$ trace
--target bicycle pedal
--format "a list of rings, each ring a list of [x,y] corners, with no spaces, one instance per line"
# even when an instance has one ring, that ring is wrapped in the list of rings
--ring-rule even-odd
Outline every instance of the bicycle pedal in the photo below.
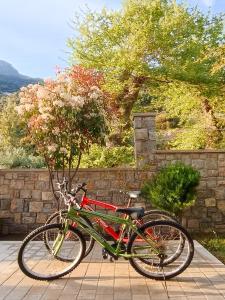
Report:
[[[104,260],[108,258],[109,256],[105,249],[102,249],[102,256]]]

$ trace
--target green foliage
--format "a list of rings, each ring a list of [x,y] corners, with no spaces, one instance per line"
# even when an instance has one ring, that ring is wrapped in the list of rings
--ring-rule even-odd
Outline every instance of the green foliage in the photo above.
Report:
[[[214,255],[224,263],[225,263],[225,235],[222,233],[217,233],[213,231],[212,233],[204,234],[197,234],[195,237],[195,239],[199,241],[202,245]]]
[[[195,192],[195,188],[198,184],[200,179],[200,173],[196,170],[191,167],[179,162],[174,164],[170,164],[164,167],[154,176],[150,182],[145,183],[142,189],[142,193],[144,197],[151,201],[152,205],[156,207],[170,212],[176,214],[180,214],[184,208],[191,206],[194,202],[196,198]]]
[[[111,148],[104,147],[94,144],[96,145],[92,145],[90,149],[88,154],[84,154],[82,158],[80,166],[85,168],[98,167],[108,167],[129,166],[133,166],[134,164],[134,154],[133,152],[134,150],[132,146],[113,147]]]
[[[21,148],[4,148],[6,149],[0,151],[0,167],[3,168],[42,168],[46,167],[44,160],[39,156],[35,156],[35,155],[26,151],[25,149]]]
[[[24,137],[25,133],[25,126],[22,126],[17,112],[15,108],[19,101],[18,95],[17,94],[13,94],[13,95],[2,97],[2,108],[0,111],[0,149],[4,149],[6,147],[17,147],[21,146],[21,139]]]
[[[129,118],[133,107],[137,100],[140,93],[147,89],[163,86],[174,80],[185,82],[200,86],[198,93],[209,96],[212,90],[220,90],[218,86],[224,82],[224,72],[222,67],[222,53],[224,40],[223,27],[223,16],[219,15],[211,17],[210,14],[205,15],[196,8],[190,9],[177,1],[169,0],[126,0],[120,11],[109,11],[105,9],[99,13],[88,10],[84,15],[83,19],[76,21],[75,25],[80,35],[68,41],[68,45],[73,50],[71,60],[101,71],[105,76],[105,88],[115,94],[115,102],[122,119]],[[200,106],[192,97],[187,101],[182,101],[187,113],[190,106],[196,111],[195,105]],[[213,72],[215,65],[219,61],[219,67]],[[215,56],[218,46],[222,50]],[[174,102],[181,100],[174,97]]]
[[[225,143],[223,134],[222,133],[225,126],[224,116],[225,110],[224,93],[223,88],[218,85],[216,89],[212,86],[206,90],[201,87],[191,84],[176,81],[160,87],[157,91],[155,90],[151,92],[155,95],[155,98],[148,107],[149,110],[156,110],[161,111],[157,117],[157,127],[160,136],[164,136],[168,143],[162,147],[169,149],[206,149],[221,148]],[[175,121],[171,124],[171,120]]]

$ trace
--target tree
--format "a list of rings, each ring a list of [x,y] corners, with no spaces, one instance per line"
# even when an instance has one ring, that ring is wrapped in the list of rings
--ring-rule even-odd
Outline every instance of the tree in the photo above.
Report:
[[[62,176],[65,177],[66,168],[68,168],[67,175],[69,182],[69,189],[79,167],[80,161],[83,153],[87,151],[92,143],[103,143],[106,131],[107,133],[106,116],[104,108],[105,95],[99,88],[101,77],[99,74],[91,70],[87,70],[79,66],[76,66],[71,69],[63,72],[60,72],[55,80],[46,80],[43,85],[37,84],[22,88],[20,94],[20,103],[17,108],[17,110],[24,125],[26,125],[27,133],[26,139],[34,146],[37,152],[44,158],[49,171],[52,188],[56,199],[58,198],[55,192],[53,181],[53,174],[55,171],[59,182],[59,177],[58,171],[62,171]]]
[[[18,116],[17,112],[15,111],[15,107],[16,107],[19,101],[19,99],[18,94],[12,94],[12,95],[1,97],[0,122],[0,149],[2,149],[6,147],[18,147],[21,145],[20,142],[21,139],[24,135],[24,129],[21,125]]]
[[[221,14],[212,18],[208,15],[204,15],[196,9],[189,9],[184,5],[171,0],[141,0],[127,0],[120,11],[108,11],[104,9],[99,13],[87,11],[83,18],[75,22],[76,28],[80,33],[78,37],[69,40],[68,44],[72,51],[71,59],[87,67],[94,68],[104,73],[105,79],[105,88],[114,93],[114,106],[121,119],[123,129],[129,128],[131,111],[141,91],[147,87],[164,85],[176,80],[201,86],[201,92],[206,96],[203,105],[206,111],[212,110],[206,97],[210,93],[209,89],[223,83],[223,75],[221,69],[217,72],[210,72],[217,61],[214,52],[223,42],[223,20]],[[204,57],[207,51],[208,56]]]
[[[157,127],[159,134],[159,136],[162,135],[162,143],[158,146],[169,149],[209,149],[222,148],[224,147],[225,137],[223,133],[225,126],[224,116],[225,110],[224,91],[222,87],[211,91],[210,97],[205,96],[199,86],[177,81],[170,83],[166,86],[162,86],[154,91],[151,89],[152,94],[155,96],[150,102],[146,104],[145,109],[158,111],[157,122]]]

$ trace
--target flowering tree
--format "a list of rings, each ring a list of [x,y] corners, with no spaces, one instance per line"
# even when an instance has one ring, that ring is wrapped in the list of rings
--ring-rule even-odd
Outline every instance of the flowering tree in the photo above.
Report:
[[[106,119],[106,110],[104,109],[105,99],[105,94],[100,88],[102,77],[94,71],[85,69],[80,66],[74,66],[72,69],[57,73],[56,80],[46,80],[43,85],[39,84],[30,85],[21,89],[20,94],[20,103],[17,108],[18,113],[22,121],[27,126],[27,133],[26,140],[35,146],[36,151],[44,157],[49,171],[52,188],[54,195],[57,199],[54,189],[53,180],[53,173],[55,170],[59,180],[58,171],[62,170],[64,177],[66,167],[68,171],[69,188],[71,188],[71,183],[77,172],[83,152],[87,151],[92,143],[102,143],[107,130]]]

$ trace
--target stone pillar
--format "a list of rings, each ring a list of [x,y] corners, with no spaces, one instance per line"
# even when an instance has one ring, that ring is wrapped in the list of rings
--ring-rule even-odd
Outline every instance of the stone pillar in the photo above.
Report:
[[[133,115],[134,127],[134,135],[135,153],[136,165],[138,168],[142,168],[147,164],[151,164],[149,163],[154,162],[154,152],[156,149],[156,142],[155,121],[156,113],[134,113]]]

